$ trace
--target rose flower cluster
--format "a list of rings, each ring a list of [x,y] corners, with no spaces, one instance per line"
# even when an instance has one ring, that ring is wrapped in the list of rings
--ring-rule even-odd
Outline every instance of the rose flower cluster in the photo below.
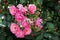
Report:
[[[17,38],[24,38],[25,36],[30,35],[33,32],[31,27],[33,26],[33,27],[35,27],[35,28],[38,27],[41,30],[43,27],[41,23],[42,22],[42,19],[39,17],[34,21],[29,18],[26,15],[27,14],[27,11],[29,15],[34,15],[36,10],[36,6],[34,4],[30,4],[28,6],[24,6],[22,4],[19,4],[17,6],[12,5],[12,6],[9,7],[10,14],[14,17],[15,20],[17,23],[11,23],[11,25],[10,25],[10,30]],[[31,24],[34,24],[34,25]],[[32,26],[31,25],[32,25]]]

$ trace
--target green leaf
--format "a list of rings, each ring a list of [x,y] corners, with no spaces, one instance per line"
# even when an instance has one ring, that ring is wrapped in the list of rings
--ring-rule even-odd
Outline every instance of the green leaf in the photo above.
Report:
[[[20,2],[21,4],[25,3],[25,0],[20,0]]]
[[[2,19],[0,17],[0,23],[2,23]]]
[[[14,40],[12,36],[10,36],[6,39],[9,40]]]
[[[6,40],[6,35],[7,37],[6,32],[4,32],[4,28],[0,28],[0,40]]]
[[[43,0],[37,0],[37,3],[41,4],[38,6],[42,7],[41,6],[43,2]]]
[[[7,15],[7,21],[10,22],[11,22],[12,18],[10,15]]]
[[[53,40],[59,40],[59,37],[55,36],[54,38],[53,36]]]
[[[16,5],[16,0],[7,0],[8,2],[8,3]]]
[[[30,35],[25,37],[27,39],[32,39],[34,38]]]
[[[44,37],[47,38],[52,38],[52,35],[49,33],[44,33]]]
[[[53,23],[47,23],[47,26],[49,31],[53,31],[54,29],[55,28]]]
[[[47,17],[47,21],[52,21],[52,18],[51,17]]]
[[[40,34],[42,35],[40,35],[35,39],[38,40],[42,40],[43,38],[43,33]]]

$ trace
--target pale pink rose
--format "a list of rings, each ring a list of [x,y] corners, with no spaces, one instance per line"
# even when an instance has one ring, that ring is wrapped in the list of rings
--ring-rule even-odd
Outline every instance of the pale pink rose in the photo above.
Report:
[[[14,23],[11,23],[10,27],[10,31],[14,34],[15,34],[20,31],[20,29],[18,25]]]
[[[10,6],[9,10],[11,15],[15,15],[18,11],[18,9],[13,5],[11,6]]]
[[[31,28],[26,28],[22,31],[26,34],[24,35],[30,35],[32,31]]]
[[[29,12],[31,13],[29,14],[34,14],[36,10],[36,6],[34,4],[30,4],[28,7]]]
[[[23,7],[23,5],[22,4],[18,4],[17,7],[19,9],[20,13],[25,14],[27,10],[27,7]]]
[[[24,38],[25,37],[25,33],[22,31],[18,32],[14,35],[18,38]]]
[[[26,14],[27,9],[24,7],[21,9],[22,14]]]
[[[26,21],[22,22],[22,27],[27,28],[31,27],[29,26],[31,25],[27,22]]]
[[[17,7],[20,11],[23,7],[23,5],[22,4],[18,4]]]
[[[24,21],[26,17],[22,14],[16,14],[15,16],[15,20],[18,22],[23,22]]]

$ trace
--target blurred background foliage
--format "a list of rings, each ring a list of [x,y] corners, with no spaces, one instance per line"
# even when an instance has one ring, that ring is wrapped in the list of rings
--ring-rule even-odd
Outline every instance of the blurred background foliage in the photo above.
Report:
[[[0,40],[60,40],[60,0],[0,0]],[[33,4],[35,4],[37,7],[37,11],[41,12],[40,13],[40,16],[43,20],[43,24],[42,22],[43,26],[44,26],[42,31],[36,32],[32,32],[34,33],[30,35],[25,37],[24,39],[18,39],[10,32],[9,27],[11,22],[13,22],[13,19],[9,12],[8,7],[11,5],[16,5],[20,3],[24,5]]]

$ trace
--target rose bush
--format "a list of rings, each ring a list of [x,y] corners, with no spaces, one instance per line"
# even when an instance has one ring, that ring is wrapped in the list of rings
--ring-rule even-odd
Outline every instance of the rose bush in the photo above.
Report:
[[[12,5],[12,6],[10,6],[9,11],[10,11],[10,13],[12,15],[14,14],[14,16],[13,17],[16,19],[15,21],[17,21],[18,25],[15,24],[13,22],[10,27],[11,32],[16,35],[17,38],[24,38],[25,35],[29,35],[34,31],[31,30],[32,28],[31,28],[31,25],[34,27],[36,25],[37,28],[39,27],[41,31],[43,27],[41,23],[42,22],[42,19],[38,18],[38,16],[37,17],[38,19],[35,21],[34,20],[30,20],[35,22],[35,24],[33,23],[32,24],[29,24],[29,21],[26,19],[29,17],[25,16],[25,13],[27,14],[26,10],[29,10],[29,12],[28,13],[31,13],[29,15],[31,14],[34,15],[35,11],[36,11],[36,6],[34,4],[29,4],[29,6],[28,7],[26,6],[26,9],[25,9],[22,4],[19,4],[17,5],[18,8],[16,8],[15,6]],[[20,26],[23,26],[20,28]],[[33,26],[32,24],[34,24]],[[24,29],[22,30],[22,28]],[[12,9],[12,8],[14,8]],[[15,11],[15,10],[17,10]],[[21,29],[19,30],[19,29]],[[16,8],[16,9],[15,8]],[[33,19],[33,18],[32,18]],[[19,24],[20,24],[20,25]],[[19,26],[18,26],[19,25]],[[19,27],[19,28],[18,28]],[[20,30],[21,30],[21,31]],[[20,36],[20,37],[19,37]]]
[[[0,40],[60,40],[60,0],[0,0]]]

